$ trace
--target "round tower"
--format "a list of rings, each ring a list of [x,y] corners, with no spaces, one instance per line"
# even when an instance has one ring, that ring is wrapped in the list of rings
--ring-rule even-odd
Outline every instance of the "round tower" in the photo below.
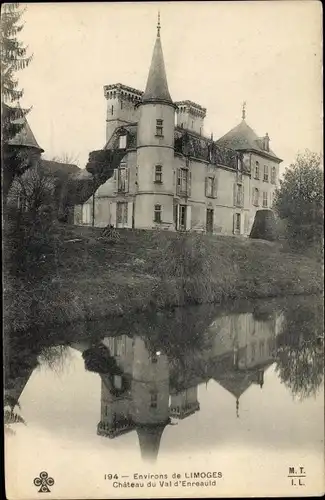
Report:
[[[174,133],[175,111],[176,107],[171,98],[168,87],[161,41],[160,32],[160,20],[158,16],[157,35],[145,91],[139,104],[139,117],[137,133],[137,192],[135,206],[135,227],[150,229],[156,228],[167,229],[173,229],[173,210],[174,176],[173,170],[174,156]]]
[[[132,402],[132,409],[131,414],[133,423],[137,431],[142,459],[146,461],[156,461],[158,454],[162,435],[165,428],[170,423],[169,412],[169,365],[167,356],[147,346],[144,340],[137,336],[134,340],[134,357],[131,388]]]

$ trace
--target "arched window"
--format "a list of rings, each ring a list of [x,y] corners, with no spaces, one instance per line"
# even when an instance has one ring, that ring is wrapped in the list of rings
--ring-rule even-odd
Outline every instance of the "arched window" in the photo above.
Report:
[[[259,163],[260,162],[256,161],[255,168],[255,176],[254,174],[255,179],[259,179],[260,177],[260,168]]]

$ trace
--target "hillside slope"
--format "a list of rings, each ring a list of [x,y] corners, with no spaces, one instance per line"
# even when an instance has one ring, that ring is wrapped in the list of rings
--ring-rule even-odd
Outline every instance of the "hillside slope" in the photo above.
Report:
[[[248,298],[316,293],[322,292],[322,270],[317,262],[302,256],[283,252],[280,244],[228,236],[203,235],[133,230],[119,230],[120,239],[115,243],[101,237],[101,229],[97,228],[57,225],[53,238],[53,246],[45,249],[41,260],[36,263],[37,272],[34,280],[24,277],[6,282],[5,314],[7,326],[16,330],[45,325],[49,323],[64,323],[79,320],[89,320],[112,315],[128,314],[138,310],[145,310],[151,307],[164,307],[184,305],[188,303],[200,303],[215,302],[244,297]]]

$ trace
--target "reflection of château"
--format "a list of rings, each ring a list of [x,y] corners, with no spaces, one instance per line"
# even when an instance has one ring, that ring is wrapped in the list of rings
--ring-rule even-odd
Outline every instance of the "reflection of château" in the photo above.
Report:
[[[275,341],[280,328],[280,318],[274,313],[268,315],[244,314],[220,315],[210,326],[204,334],[209,338],[209,348],[190,359],[181,368],[163,353],[154,349],[149,340],[136,336],[132,338],[125,335],[114,337],[106,337],[97,347],[85,350],[86,346],[76,345],[83,353],[87,367],[99,373],[101,378],[101,418],[97,428],[97,433],[102,436],[113,438],[134,430],[138,433],[142,458],[152,460],[157,458],[162,435],[171,418],[185,419],[200,409],[198,398],[198,386],[212,379],[236,397],[238,410],[239,398],[253,383],[263,386],[265,370],[274,362],[276,345]],[[100,364],[96,370],[96,363]]]

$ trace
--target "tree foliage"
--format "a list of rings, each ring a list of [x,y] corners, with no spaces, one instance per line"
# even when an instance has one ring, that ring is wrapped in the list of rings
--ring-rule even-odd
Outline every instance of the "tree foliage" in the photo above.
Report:
[[[1,16],[0,42],[1,64],[1,102],[2,136],[3,145],[2,152],[2,164],[3,168],[2,175],[4,197],[6,197],[15,176],[20,174],[28,168],[29,164],[27,151],[23,148],[15,147],[10,144],[10,140],[14,138],[21,130],[24,125],[24,117],[29,110],[20,108],[19,101],[23,95],[23,90],[19,88],[16,73],[28,66],[33,56],[27,56],[27,47],[17,38],[24,26],[20,22],[24,11],[18,3],[6,3],[2,5]]]
[[[319,154],[307,150],[302,154],[298,154],[295,163],[291,165],[286,171],[283,180],[280,181],[280,188],[276,191],[275,208],[280,218],[285,221],[288,240],[293,244],[302,245],[308,245],[321,242],[323,234],[323,207],[324,203],[323,190],[323,171],[321,167],[321,158]]]
[[[302,400],[316,394],[322,385],[324,374],[324,340],[323,317],[323,305],[321,299],[318,297],[311,300],[304,300],[297,308],[286,310],[283,329],[277,340],[277,363],[276,370],[285,386],[289,388],[293,396]]]

